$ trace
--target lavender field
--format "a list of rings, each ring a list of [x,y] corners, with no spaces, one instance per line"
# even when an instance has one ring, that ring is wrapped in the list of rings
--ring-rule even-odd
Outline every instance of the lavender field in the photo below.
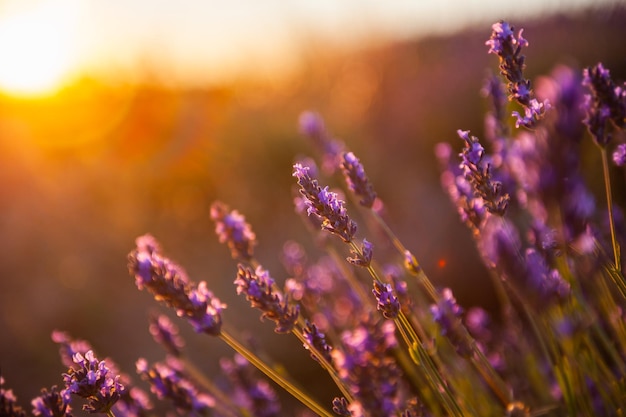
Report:
[[[31,100],[0,96],[0,266],[0,416],[106,414],[110,415],[305,416],[622,416],[626,411],[626,286],[623,249],[626,236],[626,134],[626,10],[616,7],[573,16],[550,16],[542,20],[501,22],[463,30],[452,36],[424,38],[347,52],[310,44],[301,71],[287,79],[244,79],[221,87],[177,89],[149,79],[137,84],[84,79],[49,99]]]

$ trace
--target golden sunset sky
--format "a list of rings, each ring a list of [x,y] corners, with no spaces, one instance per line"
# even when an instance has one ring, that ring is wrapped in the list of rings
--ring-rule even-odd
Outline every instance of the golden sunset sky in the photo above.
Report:
[[[229,0],[5,0],[0,2],[0,89],[6,92],[20,94],[36,94],[53,90],[79,76],[102,76],[132,80],[151,70],[165,75],[166,81],[174,85],[205,85],[229,80],[251,72],[259,74],[281,74],[297,66],[304,47],[313,40],[317,46],[326,44],[331,48],[351,47],[430,34],[452,33],[471,25],[490,23],[501,18],[517,21],[556,12],[574,12],[585,7],[618,4],[621,0],[528,0],[524,2],[487,0]]]

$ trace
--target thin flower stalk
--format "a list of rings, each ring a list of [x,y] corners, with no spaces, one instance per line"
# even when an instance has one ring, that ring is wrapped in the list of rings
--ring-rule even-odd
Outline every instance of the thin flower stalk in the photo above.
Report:
[[[404,255],[406,269],[416,276],[433,301],[440,302],[442,297],[435,289],[415,258],[404,246],[384,220],[376,211],[372,209],[372,204],[364,204],[363,201],[372,202],[376,196],[362,166],[357,158],[352,153],[348,153],[344,155],[343,171],[351,190],[358,196],[362,198],[361,205],[365,206],[381,226],[400,253]],[[460,334],[460,339],[468,348],[468,357],[473,365],[504,405],[512,401],[508,388],[500,376],[498,376],[479,349],[461,322],[459,321],[456,333]],[[418,333],[422,334],[422,339],[426,336],[419,323],[409,320],[402,312],[398,318],[398,328],[409,347],[419,341]],[[484,152],[480,151],[467,165],[476,168],[472,171],[469,167],[469,172],[487,172],[474,180],[477,184],[485,182],[482,178],[489,178],[489,166],[481,166]],[[494,199],[493,211],[503,213],[508,201],[508,196],[489,197],[485,194],[485,199]],[[367,263],[366,267],[374,279],[374,285],[380,287],[385,285],[379,279],[375,270]],[[469,140],[469,135],[465,134],[466,144],[479,142]],[[351,242],[353,252],[358,253],[359,249]],[[495,188],[489,185],[486,189],[491,190]],[[363,248],[359,250],[363,252]]]
[[[614,258],[615,269],[619,274],[622,270],[621,257],[621,250],[617,240],[613,208],[612,192],[609,168],[608,150],[604,147],[600,149],[602,159],[603,173],[607,203],[608,216],[609,220],[609,225],[611,236],[611,240]],[[623,288],[626,284],[622,275],[620,282],[621,282],[620,287]]]
[[[408,349],[409,353],[415,364],[419,366],[425,374],[433,389],[441,395],[446,409],[453,415],[462,416],[463,414],[453,394],[450,390],[447,383],[441,375],[440,370],[432,361],[430,354],[426,353],[423,343],[417,334],[410,322],[401,310],[398,310],[396,315],[393,319]],[[370,264],[366,268],[376,283],[380,287],[384,287],[376,271]],[[350,242],[353,253],[361,253],[362,249],[357,246],[354,242]]]
[[[234,338],[226,331],[223,329],[219,336],[226,344],[249,361],[254,366],[262,372],[269,378],[320,417],[332,417],[333,414],[320,405],[308,395],[306,395],[304,390],[292,382],[287,380],[279,373],[270,367],[262,360]]]
[[[252,306],[260,309],[263,313],[262,318],[268,318],[276,323],[275,333],[293,333],[312,354],[315,358],[329,374],[349,402],[352,397],[338,376],[335,370],[323,353],[318,351],[317,347],[311,344],[297,325],[300,318],[299,306],[292,306],[284,295],[275,288],[274,281],[266,270],[259,267],[254,271],[239,264],[236,282],[237,292],[245,294]]]

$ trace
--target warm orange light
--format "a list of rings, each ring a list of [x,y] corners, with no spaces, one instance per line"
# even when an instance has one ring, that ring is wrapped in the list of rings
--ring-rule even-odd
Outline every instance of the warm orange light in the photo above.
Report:
[[[437,263],[439,268],[444,268],[446,267],[447,263],[446,259],[442,258],[440,258]]]
[[[49,94],[60,88],[74,68],[78,52],[77,36],[75,32],[79,15],[79,1],[69,0],[48,0],[27,2],[28,7],[11,10],[3,10],[0,16],[0,89],[9,94],[21,96],[39,96]]]

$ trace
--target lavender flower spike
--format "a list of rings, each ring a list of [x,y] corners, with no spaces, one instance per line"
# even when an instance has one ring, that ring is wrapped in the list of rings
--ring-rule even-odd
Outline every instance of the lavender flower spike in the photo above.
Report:
[[[84,356],[78,352],[74,356],[74,363],[79,366],[69,368],[68,373],[63,375],[65,384],[68,392],[79,396],[88,400],[88,404],[84,405],[83,409],[91,413],[107,413],[118,400],[125,390],[124,386],[119,383],[119,375],[112,375],[109,369],[104,361],[98,361],[92,351],[88,351]]]
[[[601,146],[608,144],[611,138],[606,132],[607,124],[610,121],[619,128],[623,128],[626,123],[626,88],[622,87],[616,86],[611,78],[608,70],[600,62],[597,65],[587,68],[583,71],[583,85],[589,88],[590,94],[585,97],[585,106],[587,113],[583,122],[587,127],[593,138],[596,143]]]
[[[335,193],[329,191],[327,186],[322,189],[319,185],[317,180],[311,177],[309,173],[309,168],[297,163],[293,167],[293,176],[296,177],[301,193],[305,199],[305,203],[307,207],[307,213],[317,215],[322,221],[322,229],[338,235],[346,242],[352,241],[357,229],[356,223],[348,216],[345,204]]]
[[[243,407],[251,413],[249,414],[258,417],[280,417],[280,403],[277,395],[267,380],[257,378],[254,369],[251,365],[243,356],[236,354],[233,360],[226,358],[220,359],[220,365],[225,374],[228,376],[232,383],[234,390],[232,397],[236,402],[239,407]]]
[[[234,282],[237,287],[237,294],[246,294],[246,299],[250,302],[252,306],[260,309],[263,313],[261,318],[268,318],[276,323],[275,333],[287,333],[291,331],[298,320],[299,312],[299,306],[290,306],[287,297],[278,292],[273,289],[274,280],[270,276],[268,272],[260,267],[257,267],[255,271],[240,264],[238,268],[237,276]]]
[[[3,388],[4,382],[4,378],[0,375],[0,416],[15,417],[25,417],[26,415],[22,408],[17,404],[17,400],[11,389],[7,390]]]
[[[202,332],[212,335],[219,335],[222,326],[221,312],[226,306],[209,291],[204,281],[197,285],[191,282],[182,268],[158,252],[156,245],[146,245],[144,241],[154,241],[153,237],[148,235],[137,238],[137,249],[129,254],[129,271],[135,278],[136,284],[139,289],[147,288],[154,295],[156,300],[163,302],[168,306],[174,308],[178,316],[187,318],[196,332]]]
[[[155,363],[151,368],[145,359],[141,358],[136,362],[137,373],[145,380],[149,382],[151,386],[151,391],[156,394],[159,399],[169,399],[179,411],[184,411],[194,413],[200,415],[205,413],[215,406],[215,399],[207,394],[201,393],[186,375],[182,371],[182,366],[178,360],[173,357],[169,357],[167,363]]]
[[[431,312],[435,320],[441,327],[442,334],[446,336],[460,355],[467,357],[472,354],[472,347],[469,341],[468,334],[463,325],[460,318],[463,310],[457,303],[450,288],[445,288],[442,292],[440,300],[436,305],[431,305]]]
[[[469,131],[457,130],[459,136],[465,143],[465,147],[460,155],[461,159],[461,165],[465,179],[472,185],[475,194],[483,200],[486,208],[490,213],[502,216],[505,212],[509,201],[509,195],[502,190],[502,184],[498,181],[492,180],[491,168],[491,164],[485,161],[485,151],[477,137],[469,135]]]
[[[299,127],[302,134],[309,138],[322,154],[322,170],[328,174],[332,174],[336,171],[337,167],[340,162],[340,156],[345,147],[344,143],[331,135],[326,128],[323,118],[317,113],[309,111],[304,111],[299,118]]]
[[[522,48],[529,45],[527,40],[522,37],[523,30],[520,30],[516,38],[514,35],[514,29],[508,22],[500,21],[491,26],[493,30],[490,39],[485,43],[490,47],[488,52],[498,55],[500,62],[500,72],[508,81],[507,87],[510,94],[508,99],[516,101],[524,107],[525,115],[521,116],[517,111],[512,114],[517,117],[516,126],[532,127],[536,122],[544,116],[545,112],[549,107],[548,101],[540,102],[533,98],[530,80],[525,79],[523,75],[524,63],[525,58],[521,53]]]
[[[386,319],[393,319],[397,317],[400,311],[400,304],[397,297],[394,295],[390,284],[381,283],[375,280],[373,283],[374,288],[372,291],[378,301],[377,308]]]
[[[333,348],[327,344],[325,336],[318,328],[315,324],[310,322],[307,319],[303,332],[304,336],[311,346],[315,347],[318,352],[325,358],[328,363],[332,362],[331,352]],[[315,360],[319,362],[319,360],[315,354],[311,352],[311,357]],[[308,345],[303,346],[309,350]]]
[[[211,207],[210,214],[211,218],[216,224],[215,231],[219,238],[219,243],[226,243],[230,250],[233,259],[238,260],[249,261],[253,256],[253,250],[257,243],[256,236],[243,216],[236,210],[230,211],[227,205],[220,202],[214,202]]]
[[[372,207],[377,197],[377,195],[372,186],[359,159],[351,152],[343,153],[343,159],[341,167],[349,187],[357,196],[361,198],[359,202],[363,207],[372,208]]]
[[[373,254],[373,246],[370,242],[365,239],[363,239],[360,251],[356,250],[351,250],[353,257],[348,257],[347,260],[350,263],[356,266],[364,267],[366,268],[370,266],[371,261]]]
[[[152,316],[150,320],[149,330],[155,341],[163,346],[167,351],[169,353],[175,356],[180,356],[182,347],[184,346],[184,341],[179,335],[178,327],[174,325],[166,315]]]
[[[53,386],[49,392],[45,388],[41,390],[41,395],[35,398],[31,402],[33,408],[32,412],[34,416],[51,417],[73,417],[70,413],[71,409],[70,404],[70,391],[64,390],[59,392],[56,386]]]

